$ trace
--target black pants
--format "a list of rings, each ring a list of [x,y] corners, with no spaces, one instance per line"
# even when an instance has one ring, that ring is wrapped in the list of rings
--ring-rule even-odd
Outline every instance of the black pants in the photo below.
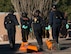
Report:
[[[43,45],[42,36],[42,29],[36,29],[38,30],[34,30],[34,34],[38,43],[39,46]]]
[[[69,37],[71,37],[71,31],[69,31]],[[69,24],[69,29],[71,29],[71,24]]]
[[[24,30],[26,29],[22,29],[21,33],[22,31],[22,40],[23,42],[27,42],[28,37],[29,33],[29,29]]]
[[[9,41],[10,45],[12,43],[14,47],[15,43],[15,32],[16,32],[15,28],[11,28],[7,30],[8,34]]]
[[[46,38],[44,37],[49,38],[49,34],[48,29],[45,34],[45,27],[43,27],[42,30],[42,34],[43,38]]]
[[[71,37],[71,31],[69,31],[69,37]]]
[[[53,40],[57,42],[58,43],[59,32],[60,30],[60,25],[53,25],[52,30],[52,32]]]

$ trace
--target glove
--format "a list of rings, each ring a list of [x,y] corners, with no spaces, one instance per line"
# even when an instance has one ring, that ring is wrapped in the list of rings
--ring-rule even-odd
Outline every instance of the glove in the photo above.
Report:
[[[70,28],[69,27],[68,23],[67,25],[66,23],[66,29]]]
[[[20,28],[20,25],[18,25],[18,28]]]
[[[27,29],[29,27],[24,25],[23,24],[22,28]]]
[[[48,30],[48,27],[45,27],[45,30]]]
[[[30,28],[30,32],[32,32],[32,28]]]
[[[51,26],[49,24],[48,27],[45,27],[45,30],[50,30],[51,28]]]

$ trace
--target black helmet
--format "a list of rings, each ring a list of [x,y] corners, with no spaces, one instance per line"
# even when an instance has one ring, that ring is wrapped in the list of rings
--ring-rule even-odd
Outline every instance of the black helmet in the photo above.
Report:
[[[24,12],[23,14],[22,12],[22,17],[27,17],[28,13]]]
[[[40,10],[37,10],[34,12],[39,14],[40,12]]]
[[[10,13],[14,13],[14,10],[10,10]]]
[[[57,9],[57,5],[52,5],[53,10],[54,9]]]
[[[42,13],[38,10],[37,10],[33,12],[33,16],[36,16],[34,17],[39,16],[40,13]]]

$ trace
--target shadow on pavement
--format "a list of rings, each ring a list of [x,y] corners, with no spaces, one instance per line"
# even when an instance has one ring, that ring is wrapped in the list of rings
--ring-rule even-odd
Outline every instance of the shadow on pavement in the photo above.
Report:
[[[2,44],[4,45],[0,45],[0,54],[23,54],[23,53],[18,51],[18,50],[20,46],[20,44],[15,44],[15,48],[12,50],[10,49],[9,44]],[[62,46],[60,46],[62,51],[69,50],[67,49],[71,48],[71,43],[68,43],[67,42],[59,44]],[[45,45],[44,43],[44,48],[46,48],[47,52],[48,50]],[[38,44],[34,42],[32,44],[36,45]]]
[[[71,48],[71,43],[65,43],[61,44],[62,46],[61,45],[61,50],[65,50],[69,48]]]
[[[69,48],[70,47],[61,47],[60,51],[61,50],[65,50]]]
[[[16,53],[18,50],[20,46],[20,44],[16,44],[14,49],[10,49],[9,44],[3,44],[5,45],[0,45],[0,54],[16,54]]]

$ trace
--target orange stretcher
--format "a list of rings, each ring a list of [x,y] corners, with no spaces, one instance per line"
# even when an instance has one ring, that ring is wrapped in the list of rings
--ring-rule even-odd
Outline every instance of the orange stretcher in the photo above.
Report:
[[[28,44],[27,42],[23,42],[22,44],[21,42],[21,45],[19,49],[19,50],[23,52],[27,52],[29,50],[38,52],[36,51],[38,51],[38,47],[34,45]]]
[[[51,50],[52,48],[53,43],[49,40],[46,40],[46,44],[48,49]]]

